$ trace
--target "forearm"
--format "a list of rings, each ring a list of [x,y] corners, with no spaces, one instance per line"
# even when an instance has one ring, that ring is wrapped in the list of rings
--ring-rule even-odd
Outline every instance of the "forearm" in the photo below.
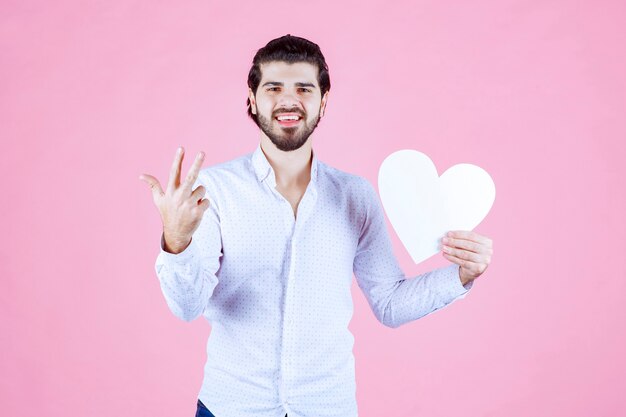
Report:
[[[463,298],[472,287],[472,282],[467,281],[464,287],[460,278],[458,264],[449,266],[425,273],[413,278],[406,279],[396,284],[393,288],[387,304],[382,315],[382,323],[389,327],[395,328],[405,323],[416,320],[443,308],[459,298]]]
[[[161,245],[161,251],[156,260],[155,268],[163,294],[170,309],[175,316],[186,321],[191,321],[202,314],[218,282],[217,277],[210,272],[210,268],[202,265],[202,260],[193,239],[179,254],[168,253],[163,235]]]

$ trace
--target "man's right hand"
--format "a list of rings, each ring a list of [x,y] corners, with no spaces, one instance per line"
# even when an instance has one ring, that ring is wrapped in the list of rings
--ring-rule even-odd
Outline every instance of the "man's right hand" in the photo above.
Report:
[[[209,200],[203,198],[207,190],[201,185],[194,190],[191,189],[197,178],[204,158],[204,152],[199,152],[183,183],[179,183],[184,150],[181,146],[177,151],[170,173],[167,189],[163,191],[159,182],[155,177],[147,174],[140,175],[139,179],[147,183],[151,188],[154,202],[160,213],[163,224],[163,231],[166,251],[176,254],[185,250],[191,241],[192,235],[198,227],[204,213],[209,206]]]

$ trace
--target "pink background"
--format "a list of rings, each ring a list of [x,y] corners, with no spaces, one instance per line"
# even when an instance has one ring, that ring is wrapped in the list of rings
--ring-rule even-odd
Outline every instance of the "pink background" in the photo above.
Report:
[[[422,320],[392,330],[377,323],[355,282],[355,316],[349,328],[354,332],[360,416],[615,416],[626,407],[625,312],[625,193],[626,7],[622,1],[458,1],[337,2],[95,1],[3,1],[0,10],[0,175],[2,179],[0,327],[0,416],[107,416],[111,415],[190,416],[194,413],[210,327],[203,318],[189,324],[176,319],[166,307],[154,270],[162,222],[140,173],[152,173],[164,183],[177,145],[184,145],[190,155],[204,149],[208,166],[253,151],[260,137],[245,111],[247,73],[255,51],[271,39],[290,33],[318,42],[329,63],[332,85],[326,114],[314,136],[314,148],[323,162],[363,176],[376,185],[379,163],[393,151],[409,147],[429,154],[440,171],[464,161],[486,168],[496,183],[497,197],[490,215],[474,230],[494,239],[494,259],[470,296]],[[416,267],[390,228],[400,262],[409,276],[448,264],[440,254]]]

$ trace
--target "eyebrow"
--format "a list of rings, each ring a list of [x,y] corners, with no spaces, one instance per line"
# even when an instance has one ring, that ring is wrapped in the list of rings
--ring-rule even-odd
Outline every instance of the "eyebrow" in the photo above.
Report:
[[[308,87],[315,88],[315,85],[311,83],[296,82],[295,85],[299,87]],[[285,84],[281,82],[272,81],[268,81],[261,86],[264,87],[268,85],[282,86]]]

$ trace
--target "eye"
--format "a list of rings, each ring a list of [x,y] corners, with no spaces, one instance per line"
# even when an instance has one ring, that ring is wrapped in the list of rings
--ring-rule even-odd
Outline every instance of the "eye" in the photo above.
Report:
[[[272,87],[267,90],[269,91],[274,91],[280,88],[278,87]]]
[[[311,90],[307,88],[300,88],[300,90],[302,90],[306,92],[311,92]]]

